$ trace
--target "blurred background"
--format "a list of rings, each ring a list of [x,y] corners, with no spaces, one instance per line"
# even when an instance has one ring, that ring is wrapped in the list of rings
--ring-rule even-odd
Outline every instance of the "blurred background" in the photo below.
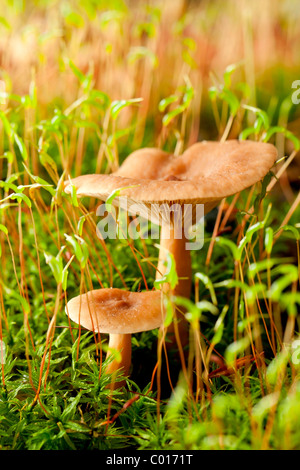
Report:
[[[28,94],[31,85],[35,84],[41,119],[46,118],[49,108],[60,105],[67,106],[75,101],[80,93],[78,79],[68,64],[70,59],[83,74],[91,74],[94,87],[106,93],[113,99],[144,98],[138,110],[135,146],[150,143],[157,134],[160,123],[158,105],[161,99],[174,93],[184,82],[184,77],[188,76],[194,89],[194,97],[191,106],[192,123],[187,137],[189,142],[204,138],[218,138],[218,132],[208,97],[209,87],[221,82],[225,68],[233,63],[238,67],[234,75],[234,81],[248,83],[247,97],[249,104],[268,110],[276,123],[282,102],[287,99],[289,127],[299,135],[299,106],[291,104],[292,82],[300,78],[299,18],[300,10],[297,0],[266,0],[262,2],[225,0],[172,0],[160,1],[86,0],[82,1],[62,0],[27,1],[21,0],[1,0],[0,23],[0,79],[5,82],[6,90],[19,95]],[[126,115],[137,110],[122,113],[123,122],[131,118]],[[145,136],[145,125],[146,115],[150,132]]]

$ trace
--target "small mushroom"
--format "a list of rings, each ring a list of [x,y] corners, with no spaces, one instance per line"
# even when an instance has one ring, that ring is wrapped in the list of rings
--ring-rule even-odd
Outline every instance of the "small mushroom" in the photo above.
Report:
[[[115,357],[107,366],[106,371],[109,374],[113,374],[120,368],[124,377],[129,376],[129,372],[131,363],[131,334],[144,331],[152,330],[161,326],[164,318],[161,300],[161,291],[131,292],[116,288],[101,288],[103,289],[92,290],[82,295],[75,297],[68,301],[66,312],[71,320],[91,331],[109,334],[109,339],[107,357],[115,351],[120,351],[121,355],[120,363]],[[125,382],[118,382],[115,386],[121,387]]]
[[[190,252],[186,248],[187,239],[181,227],[177,227],[173,217],[170,224],[170,214],[168,208],[175,205],[183,208],[185,204],[191,204],[194,209],[199,204],[203,204],[205,215],[210,211],[224,198],[246,189],[262,179],[273,165],[277,157],[277,151],[273,144],[250,141],[229,140],[224,142],[205,141],[192,145],[180,156],[176,156],[158,149],[140,149],[128,156],[118,170],[110,175],[97,174],[80,176],[70,181],[76,187],[78,196],[88,196],[100,198],[104,202],[111,193],[117,189],[123,188],[120,194],[114,199],[113,204],[134,213],[137,202],[143,207],[145,216],[151,216],[153,222],[158,223],[162,226],[161,233],[159,260],[157,273],[159,277],[163,274],[165,269],[164,262],[167,252],[172,253],[175,258],[177,273],[180,280],[173,294],[188,297],[191,291],[191,259]],[[188,338],[188,326],[185,321],[181,321],[180,332],[183,344],[187,344]],[[156,207],[166,207],[165,216],[163,211],[156,212],[152,209]],[[194,210],[189,224],[197,222]],[[66,185],[66,192],[70,190]],[[181,236],[178,238],[178,229]]]

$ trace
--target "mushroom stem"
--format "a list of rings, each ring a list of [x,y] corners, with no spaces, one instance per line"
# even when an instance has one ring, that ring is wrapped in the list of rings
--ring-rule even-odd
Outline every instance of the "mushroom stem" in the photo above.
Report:
[[[109,337],[108,350],[106,358],[113,354],[117,351],[121,354],[121,359],[115,358],[107,365],[106,369],[106,373],[112,375],[112,379],[111,388],[117,388],[121,387],[125,385],[125,380],[116,382],[114,381],[114,377],[117,372],[120,368],[124,377],[128,377],[130,369],[131,361],[131,352],[132,348],[131,343],[131,334],[110,334]]]
[[[189,250],[186,250],[186,245],[187,241],[182,226],[178,227],[171,226],[168,224],[162,224],[161,230],[160,247],[159,255],[156,278],[159,278],[166,273],[166,267],[164,264],[168,252],[172,254],[174,258],[176,266],[176,270],[178,278],[178,283],[172,291],[172,295],[189,298],[191,293],[191,282],[192,278],[191,261],[191,255]],[[181,343],[184,348],[188,343],[189,329],[189,325],[187,321],[177,309],[178,330]],[[168,332],[170,341],[170,345],[175,344],[176,340],[174,334],[174,323],[168,327]],[[168,284],[164,284],[164,290],[168,291],[170,288]]]

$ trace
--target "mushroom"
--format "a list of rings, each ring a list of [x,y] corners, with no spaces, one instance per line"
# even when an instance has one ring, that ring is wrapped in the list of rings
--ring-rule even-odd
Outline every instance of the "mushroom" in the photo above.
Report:
[[[189,203],[193,210],[189,221],[190,225],[197,222],[196,206],[200,204],[204,205],[204,214],[208,213],[224,198],[241,191],[261,180],[275,163],[277,151],[273,144],[250,141],[229,140],[224,142],[202,141],[191,146],[179,157],[158,149],[144,148],[130,154],[116,172],[108,175],[101,174],[83,175],[71,180],[77,191],[77,196],[92,196],[105,201],[111,193],[117,189],[124,188],[113,200],[114,205],[125,208],[134,215],[137,202],[143,210],[146,217],[150,216],[152,221],[161,225],[160,249],[157,273],[158,278],[164,273],[166,253],[171,252],[174,258],[179,282],[172,293],[189,298],[191,290],[191,260],[190,251],[186,249],[187,238],[182,226],[183,221],[176,223],[176,217],[170,218],[170,207],[176,205],[180,208]],[[179,329],[182,345],[188,344],[188,325],[182,316],[183,321],[179,322]],[[69,192],[70,188],[66,186],[65,190]]]
[[[85,328],[92,331],[109,334],[109,339],[107,357],[111,355],[116,351],[120,351],[121,355],[121,359],[113,358],[106,368],[106,373],[111,374],[115,374],[118,369],[121,370],[124,377],[129,376],[131,361],[131,334],[144,331],[152,330],[161,326],[163,322],[164,317],[161,300],[161,291],[131,292],[116,288],[103,288],[89,291],[85,294],[80,295],[69,300],[66,308],[66,312],[70,319]],[[123,380],[122,382],[112,383],[112,387],[119,387],[125,384]]]

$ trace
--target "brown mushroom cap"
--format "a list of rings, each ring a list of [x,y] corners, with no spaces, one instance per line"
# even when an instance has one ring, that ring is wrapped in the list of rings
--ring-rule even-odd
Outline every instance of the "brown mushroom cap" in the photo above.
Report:
[[[76,297],[70,300],[67,305],[66,312],[71,320],[81,325],[85,328],[92,331],[111,334],[131,334],[154,329],[160,327],[163,322],[163,317],[161,305],[161,291],[131,292],[115,288],[104,288],[90,291],[86,294]]]
[[[250,141],[229,140],[222,143],[218,142],[204,141],[193,145],[181,155],[176,157],[158,149],[142,149],[131,154],[114,174],[107,175],[97,174],[80,176],[72,180],[72,184],[76,187],[78,196],[89,196],[96,197],[104,201],[115,189],[124,188],[120,194],[121,198],[126,197],[132,202],[141,202],[147,204],[177,203],[181,204],[196,203],[211,203],[236,193],[252,185],[262,179],[273,165],[277,156],[277,151],[273,144]],[[118,196],[114,202],[119,204]],[[70,191],[67,184],[66,191]]]
[[[125,210],[134,215],[139,215],[160,225],[164,222],[172,224],[172,214],[168,206],[180,205],[191,205],[192,211],[189,215],[189,223],[193,224],[198,220],[199,216],[196,212],[197,205],[204,204],[204,214],[209,212],[218,204],[220,200],[243,190],[261,180],[273,165],[277,157],[277,151],[273,144],[250,141],[229,140],[224,142],[204,141],[193,145],[178,157],[158,149],[145,148],[134,152],[126,158],[124,162],[116,172],[109,175],[98,174],[78,176],[70,182],[76,187],[78,196],[89,196],[98,198],[104,201],[117,189],[121,189],[120,194],[114,198],[113,204]],[[70,193],[70,188],[67,183],[65,190]],[[183,215],[182,220],[187,217]]]

